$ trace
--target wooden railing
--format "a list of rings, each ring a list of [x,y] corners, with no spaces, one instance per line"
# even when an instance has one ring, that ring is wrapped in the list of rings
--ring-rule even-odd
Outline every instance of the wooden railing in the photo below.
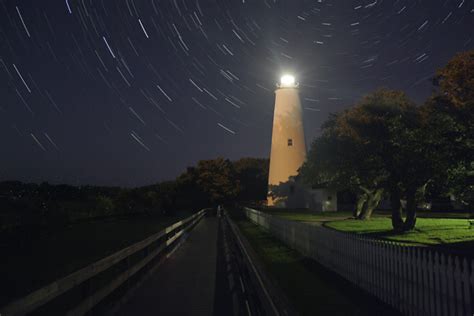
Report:
[[[277,282],[265,271],[265,267],[261,262],[253,249],[251,245],[242,233],[237,225],[229,216],[226,211],[224,220],[231,233],[231,238],[235,246],[234,256],[236,256],[236,260],[239,264],[242,271],[241,275],[246,276],[255,290],[254,302],[262,309],[263,315],[274,316],[287,316],[298,315],[289,302],[287,298],[277,285]]]
[[[474,261],[449,255],[441,254],[428,248],[407,246],[391,242],[359,237],[352,234],[339,232],[328,228],[287,220],[245,207],[246,216],[254,223],[264,228],[292,248],[313,259],[406,315],[463,315],[472,316],[474,312]]]
[[[67,292],[84,285],[86,289],[84,297],[76,305],[71,307],[66,313],[68,315],[82,315],[89,311],[121,285],[132,277],[158,255],[171,247],[189,230],[197,224],[208,210],[204,209],[199,212],[183,220],[178,222],[147,238],[123,249],[109,256],[87,266],[73,273],[35,291],[26,296],[11,303],[0,309],[0,316],[15,315],[24,315],[36,310]],[[116,268],[121,262],[125,263],[119,266],[120,272],[105,284],[99,288],[95,288],[89,284],[84,284],[91,280],[95,276],[112,268]],[[130,264],[130,257],[142,251],[144,253],[143,258],[140,258],[135,264]]]

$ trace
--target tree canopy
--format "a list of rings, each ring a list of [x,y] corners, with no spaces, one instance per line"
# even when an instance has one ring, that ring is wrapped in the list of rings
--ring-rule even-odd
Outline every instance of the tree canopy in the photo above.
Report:
[[[313,186],[328,186],[341,190],[350,190],[358,195],[358,205],[356,215],[363,219],[368,218],[384,193],[392,203],[392,223],[395,230],[409,230],[415,226],[417,204],[427,195],[437,193],[452,196],[467,205],[472,205],[474,180],[474,75],[474,50],[456,55],[448,64],[437,72],[434,82],[438,89],[422,106],[418,106],[401,91],[381,89],[367,95],[347,110],[331,115],[322,128],[322,133],[311,145],[307,161],[301,169],[301,174],[306,182]],[[405,201],[406,221],[402,217],[402,200]]]

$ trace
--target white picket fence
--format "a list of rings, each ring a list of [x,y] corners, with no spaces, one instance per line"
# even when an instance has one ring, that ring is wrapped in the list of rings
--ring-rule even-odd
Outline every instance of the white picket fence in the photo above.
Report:
[[[394,243],[358,237],[351,234],[339,232],[320,226],[316,226],[298,222],[285,220],[253,209],[245,208],[246,216],[253,222],[263,227],[276,237],[292,248],[309,257],[380,299],[406,315],[424,315],[449,316],[474,315],[474,261],[468,262],[468,260],[435,252],[419,247],[404,246]]]

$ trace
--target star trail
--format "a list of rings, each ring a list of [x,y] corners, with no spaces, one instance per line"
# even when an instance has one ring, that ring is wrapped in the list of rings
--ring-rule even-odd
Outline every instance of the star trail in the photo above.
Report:
[[[324,0],[62,0],[41,1],[25,0],[0,0],[0,180],[45,181],[76,184],[141,185],[175,177],[188,166],[200,160],[221,156],[232,159],[248,156],[269,157],[275,83],[283,72],[294,73],[299,82],[308,144],[319,132],[320,125],[330,113],[348,107],[363,95],[379,87],[401,89],[420,104],[432,91],[431,77],[457,52],[474,48],[474,0],[380,0],[358,1]]]

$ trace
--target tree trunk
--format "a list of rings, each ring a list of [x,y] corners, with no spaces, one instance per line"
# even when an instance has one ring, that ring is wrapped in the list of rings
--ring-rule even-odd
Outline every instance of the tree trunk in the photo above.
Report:
[[[397,191],[392,192],[391,196],[392,214],[392,226],[394,230],[400,232],[404,231],[408,231],[414,229],[416,222],[416,189],[411,191],[407,192],[406,210],[406,218],[404,222],[402,215],[402,209],[399,192]]]
[[[354,210],[353,215],[354,218],[359,218],[360,215],[363,211],[365,207],[367,200],[367,195],[364,193],[358,196],[356,207]]]
[[[362,212],[359,214],[358,219],[363,220],[365,220],[370,219],[372,214],[375,209],[379,204],[383,194],[383,189],[375,189],[377,190],[369,191],[366,193],[367,197],[367,200],[364,208]]]
[[[417,207],[416,202],[416,191],[411,191],[407,193],[406,213],[407,213],[406,219],[404,225],[404,231],[408,231],[414,229],[416,222],[416,211]]]
[[[402,231],[404,225],[402,215],[402,207],[400,199],[400,195],[398,191],[393,189],[390,195],[390,198],[392,210],[392,226],[395,231]]]

